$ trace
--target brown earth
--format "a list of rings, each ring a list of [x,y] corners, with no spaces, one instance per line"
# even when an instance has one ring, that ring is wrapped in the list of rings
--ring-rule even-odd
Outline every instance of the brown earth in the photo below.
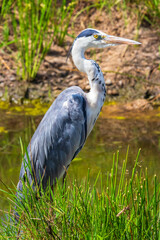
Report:
[[[160,95],[160,69],[159,71],[160,57],[159,47],[160,43],[160,28],[156,28],[143,22],[137,27],[138,20],[135,11],[123,14],[123,13],[114,9],[109,13],[92,8],[88,13],[84,12],[77,17],[72,17],[72,24],[73,26],[68,29],[68,33],[76,36],[81,30],[90,27],[101,30],[109,34],[137,40],[143,44],[139,46],[129,46],[121,45],[101,50],[91,50],[86,53],[86,58],[91,58],[97,61],[101,68],[106,82],[108,98],[121,99],[125,101],[139,99],[158,99]],[[23,101],[24,98],[33,99],[41,98],[46,101],[55,98],[59,92],[70,86],[77,85],[86,91],[89,91],[89,84],[86,76],[78,71],[74,66],[71,60],[66,61],[66,58],[69,47],[74,40],[68,36],[66,38],[65,47],[60,47],[53,44],[38,72],[36,79],[30,83],[18,80],[16,76],[16,64],[14,56],[14,50],[12,55],[6,51],[0,51],[0,98],[3,100],[7,100],[18,103]],[[2,26],[0,29],[2,35]]]

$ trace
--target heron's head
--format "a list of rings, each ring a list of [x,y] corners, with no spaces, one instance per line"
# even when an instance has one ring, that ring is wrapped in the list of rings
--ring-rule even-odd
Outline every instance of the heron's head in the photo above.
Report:
[[[105,47],[117,45],[122,44],[134,45],[135,44],[142,44],[136,41],[114,36],[112,36],[104,33],[104,32],[94,29],[89,28],[84,30],[76,37],[76,38],[74,41],[70,51],[71,54],[74,47],[75,47],[79,49],[80,48],[84,50],[88,49],[89,48],[105,48]]]

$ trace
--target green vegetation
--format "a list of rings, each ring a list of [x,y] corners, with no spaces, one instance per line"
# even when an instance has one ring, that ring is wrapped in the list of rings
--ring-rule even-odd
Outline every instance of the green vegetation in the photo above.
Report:
[[[117,6],[119,9],[128,10],[132,8],[132,10],[136,10],[137,7],[139,13],[142,17],[143,20],[143,18],[150,23],[153,23],[159,19],[160,15],[160,0],[133,0],[116,0],[118,1],[110,0],[112,1],[106,0],[98,0],[100,1],[96,1],[96,5],[100,7],[101,9],[106,8],[110,11],[112,7]]]
[[[10,105],[8,102],[4,101],[0,101],[0,109],[7,110],[8,112],[9,113],[21,115],[36,116],[45,114],[49,107],[50,107],[51,103],[42,103],[42,101],[38,100],[33,100],[31,101],[27,101],[22,104],[24,105]]]
[[[84,2],[75,0],[69,1],[63,0],[59,1],[55,0],[40,0],[36,1],[26,0],[2,0],[1,13],[0,18],[3,23],[3,39],[0,44],[0,48],[4,50],[16,52],[16,60],[17,74],[21,79],[30,81],[34,79],[45,56],[49,50],[52,43],[63,45],[65,40],[65,36],[67,35],[68,27],[70,25],[74,26],[74,23],[77,17],[83,12],[89,13],[91,7],[101,11],[111,12],[112,7],[116,7],[117,11],[123,11],[126,17],[126,12],[132,10],[137,14],[137,27],[139,27],[142,21],[146,21],[149,24],[153,24],[158,21],[159,23],[160,15],[160,0],[138,0],[134,1],[128,0],[110,1],[108,0],[86,1],[85,6],[81,10],[80,6]],[[77,12],[73,11],[77,6]],[[71,18],[73,18],[72,25],[71,22]]]
[[[1,220],[1,228],[0,233],[3,239],[15,238],[24,239],[160,239],[160,235],[159,231],[160,225],[159,205],[160,197],[160,186],[157,180],[156,176],[154,176],[152,189],[149,188],[149,182],[147,174],[147,169],[145,172],[139,171],[138,164],[139,150],[132,173],[130,178],[126,177],[128,152],[122,168],[121,173],[119,176],[118,162],[119,154],[113,158],[113,165],[110,173],[107,173],[106,182],[102,182],[102,178],[101,174],[98,175],[93,186],[90,185],[90,180],[89,173],[86,181],[79,184],[75,181],[71,182],[68,175],[67,180],[68,184],[65,183],[63,186],[58,182],[53,192],[50,186],[44,193],[42,188],[37,188],[36,194],[29,184],[23,182],[23,194],[24,198],[20,197],[16,200],[14,191],[10,189],[6,192],[7,196],[11,201],[12,206],[17,206],[16,210],[20,217],[18,222],[15,221],[12,211],[6,216],[6,220]]]
[[[38,71],[39,67],[50,47],[53,42],[59,44],[57,45],[62,45],[65,37],[67,33],[68,27],[74,8],[75,4],[75,0],[74,0],[69,4],[66,3],[66,0],[62,0],[61,4],[58,4],[56,0],[42,0],[36,1],[24,0],[8,1],[4,0],[2,4],[1,17],[2,15],[5,20],[3,31],[3,42],[1,43],[1,47],[5,47],[9,45],[15,43],[17,50],[17,72],[20,77],[24,80],[30,80],[34,79]],[[13,36],[14,40],[9,41],[9,22],[12,26],[13,30]]]
[[[76,15],[76,16],[83,12],[83,11],[87,11],[88,13],[89,9],[90,9],[94,7],[101,10],[109,12],[111,12],[112,8],[115,7],[116,7],[118,11],[124,11],[122,12],[131,11],[137,12],[139,19],[137,20],[141,22],[140,23],[144,20],[148,22],[149,24],[153,24],[157,22],[159,22],[160,16],[160,0],[116,0],[118,1],[112,0],[102,0],[92,1],[88,0],[85,8],[81,9]]]

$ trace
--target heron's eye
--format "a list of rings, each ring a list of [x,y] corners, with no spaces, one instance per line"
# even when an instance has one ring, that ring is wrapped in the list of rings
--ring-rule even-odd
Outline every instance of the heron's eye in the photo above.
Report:
[[[93,35],[96,40],[100,40],[104,37],[103,36],[95,34],[96,35]]]
[[[99,37],[99,36],[95,34],[94,37],[96,39],[100,38]]]

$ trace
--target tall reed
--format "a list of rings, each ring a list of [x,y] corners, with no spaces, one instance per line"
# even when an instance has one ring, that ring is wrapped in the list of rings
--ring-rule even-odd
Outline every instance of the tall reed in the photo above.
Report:
[[[123,163],[120,176],[119,175],[119,154],[113,157],[113,165],[111,171],[107,173],[105,182],[102,181],[102,177],[100,173],[98,175],[93,186],[90,185],[90,178],[89,173],[85,181],[78,183],[67,178],[67,182],[62,186],[59,181],[53,192],[50,186],[44,192],[41,186],[35,192],[28,182],[23,182],[23,197],[16,198],[13,190],[6,191],[7,197],[11,201],[12,209],[17,206],[16,210],[20,217],[18,222],[15,221],[12,211],[7,215],[5,220],[1,220],[1,226],[0,235],[5,239],[20,237],[18,239],[135,239],[160,239],[160,235],[159,231],[160,225],[160,214],[159,210],[160,192],[160,186],[155,175],[152,182],[149,182],[147,171],[142,171],[138,169],[139,150],[130,178],[126,176],[128,152]]]
[[[66,0],[62,0],[60,4],[57,0],[40,0],[36,1],[26,0],[8,0],[10,1],[2,0],[2,7],[1,14],[6,20],[7,25],[9,20],[13,27],[13,36],[14,40],[11,42],[14,42],[17,48],[17,73],[21,79],[30,81],[34,79],[37,73],[41,63],[46,55],[50,48],[52,43],[55,43],[59,45],[62,45],[66,36],[69,24],[76,2],[76,0],[72,0],[71,3],[67,3]],[[7,46],[7,43],[4,42],[1,46]],[[5,33],[4,38],[5,39]]]

